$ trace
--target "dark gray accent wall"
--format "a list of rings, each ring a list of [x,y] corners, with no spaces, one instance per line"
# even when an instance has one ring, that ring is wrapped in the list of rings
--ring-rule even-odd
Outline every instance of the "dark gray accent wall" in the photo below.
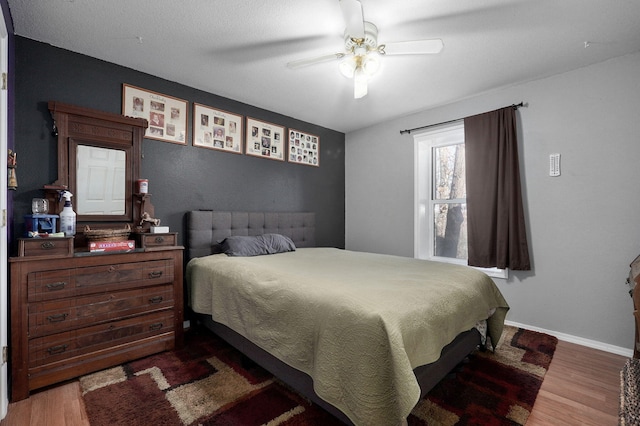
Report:
[[[15,149],[14,143],[15,89],[15,71],[15,55],[14,40],[15,40],[13,23],[7,0],[0,0],[0,5],[8,35],[7,34],[8,61],[7,92],[7,149]],[[7,219],[9,224],[13,223],[13,203],[14,191],[7,190]],[[12,229],[9,225],[7,235],[8,241],[13,240]]]
[[[52,121],[46,103],[52,100],[121,114],[122,83],[129,84],[189,101],[188,133],[187,146],[148,139],[144,139],[141,175],[149,180],[149,189],[156,216],[173,231],[180,232],[179,242],[183,243],[185,211],[204,209],[255,211],[311,211],[316,213],[318,245],[344,248],[345,234],[345,134],[189,87],[114,64],[17,36],[15,40],[16,65],[15,148],[18,155],[18,176],[19,186],[14,199],[14,235],[21,235],[23,227],[23,215],[30,213],[31,198],[43,197],[42,186],[57,180],[56,140],[51,133]],[[191,145],[192,109],[193,102],[308,132],[320,136],[320,168],[195,147]]]

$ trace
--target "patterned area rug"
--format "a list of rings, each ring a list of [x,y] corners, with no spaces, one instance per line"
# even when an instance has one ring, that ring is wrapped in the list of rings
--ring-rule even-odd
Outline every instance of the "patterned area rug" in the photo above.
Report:
[[[92,426],[113,425],[208,425],[259,426],[336,425],[340,423],[327,413],[290,390],[267,372],[254,364],[244,362],[240,353],[207,331],[198,329],[186,332],[184,349],[159,354],[83,377],[80,381],[88,417]],[[475,352],[452,374],[435,387],[415,408],[408,419],[409,425],[525,425],[554,352],[557,340],[549,335],[506,326],[505,332],[496,352]]]
[[[619,415],[619,426],[629,426],[640,425],[640,359],[628,359],[625,364],[620,374],[621,382],[620,406]]]

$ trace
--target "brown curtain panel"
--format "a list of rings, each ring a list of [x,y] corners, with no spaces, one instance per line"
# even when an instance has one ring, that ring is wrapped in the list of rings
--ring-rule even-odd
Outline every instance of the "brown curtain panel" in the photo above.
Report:
[[[466,163],[468,250],[468,262],[469,266],[507,268],[514,270],[531,270],[521,192],[516,124],[516,107],[507,107],[501,109],[469,117],[464,119]]]

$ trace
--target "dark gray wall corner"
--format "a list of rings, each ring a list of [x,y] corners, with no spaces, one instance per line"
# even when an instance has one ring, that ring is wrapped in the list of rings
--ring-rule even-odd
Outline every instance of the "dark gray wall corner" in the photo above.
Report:
[[[312,211],[316,213],[318,245],[345,248],[345,134],[268,111],[127,68],[21,37],[15,37],[16,62],[15,147],[18,154],[18,172],[19,186],[14,199],[14,235],[22,235],[24,215],[30,213],[31,198],[43,196],[41,188],[57,179],[56,140],[51,134],[52,121],[46,103],[52,100],[121,114],[122,83],[129,84],[189,101],[187,146],[148,139],[144,139],[141,175],[149,180],[149,189],[156,216],[173,231],[180,232],[179,241],[184,244],[184,215],[187,210],[208,209],[257,211]],[[191,145],[192,110],[194,102],[304,131],[320,137],[320,168],[200,148]]]

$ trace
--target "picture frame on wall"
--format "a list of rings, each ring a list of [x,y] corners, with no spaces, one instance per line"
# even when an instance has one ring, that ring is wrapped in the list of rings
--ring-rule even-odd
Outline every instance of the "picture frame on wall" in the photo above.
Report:
[[[206,148],[239,154],[242,154],[243,130],[243,117],[239,115],[200,104],[194,102],[193,107],[193,132],[192,142],[193,146]]]
[[[285,161],[285,155],[284,151],[285,143],[285,127],[271,123],[247,117],[246,121],[245,142],[245,154],[255,156],[281,161]]]
[[[125,83],[123,87],[122,106],[122,115],[145,119],[150,123],[145,133],[145,138],[186,145],[187,129],[187,110],[188,102],[182,99],[133,86]]]
[[[288,133],[288,143],[287,154],[289,162],[311,166],[319,167],[320,161],[320,140],[319,136],[301,131],[296,129],[289,128]]]

